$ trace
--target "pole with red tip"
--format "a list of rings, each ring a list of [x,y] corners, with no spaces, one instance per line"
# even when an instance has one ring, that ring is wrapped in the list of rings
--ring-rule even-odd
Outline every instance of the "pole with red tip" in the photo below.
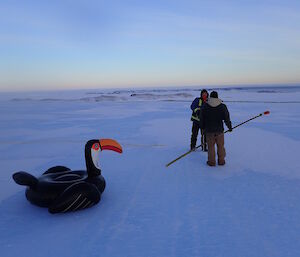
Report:
[[[262,116],[262,115],[266,115],[270,114],[270,111],[266,111],[262,113],[260,113],[260,114],[245,121],[233,127],[232,130],[252,120]],[[166,167],[170,166],[170,165],[184,157],[194,151],[192,150],[191,150],[187,152],[178,157],[166,165]],[[202,145],[200,145],[195,148],[196,149],[198,148]],[[228,130],[223,133],[225,133],[229,132],[229,130]]]
[[[270,114],[270,111],[266,111],[262,113],[260,113],[260,114],[245,121],[233,127],[232,130],[250,121],[257,118],[263,116],[261,115],[266,115]],[[225,133],[229,132],[229,130],[227,130],[223,133]]]

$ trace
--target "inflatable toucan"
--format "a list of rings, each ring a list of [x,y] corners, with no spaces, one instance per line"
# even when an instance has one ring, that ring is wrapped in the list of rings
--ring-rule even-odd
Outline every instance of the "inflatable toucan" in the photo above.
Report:
[[[14,181],[18,184],[27,186],[26,193],[26,198],[33,204],[43,207],[47,207],[50,213],[61,213],[88,208],[98,203],[105,188],[106,182],[101,174],[101,170],[98,164],[99,150],[111,150],[122,154],[122,148],[119,143],[111,139],[101,139],[99,140],[89,140],[85,146],[85,158],[87,170],[77,170],[73,171],[66,167],[62,166],[57,166],[50,168],[38,178],[26,172],[22,171],[13,174]]]

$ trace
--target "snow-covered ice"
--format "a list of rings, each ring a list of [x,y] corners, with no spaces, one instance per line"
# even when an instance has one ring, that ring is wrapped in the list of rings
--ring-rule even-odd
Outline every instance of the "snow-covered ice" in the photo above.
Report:
[[[219,90],[219,95],[227,105],[234,125],[269,109],[271,114],[252,121],[225,135],[226,163],[224,167],[206,167],[206,154],[200,151],[194,152],[167,168],[166,164],[189,149],[191,130],[189,105],[202,88],[118,90],[90,90],[51,92],[0,93],[0,159],[1,163],[0,182],[0,256],[110,256],[134,257],[183,256],[244,256],[300,256],[300,154],[300,87],[264,87],[258,88],[230,88]],[[24,197],[25,188],[15,184],[11,177],[14,172],[23,170],[38,176],[51,166],[64,165],[74,169],[85,168],[84,155],[84,143],[91,138],[114,138],[123,146],[124,153],[120,155],[112,152],[100,152],[100,162],[107,185],[106,189],[99,204],[89,209],[72,213],[52,215],[46,210],[30,204]]]

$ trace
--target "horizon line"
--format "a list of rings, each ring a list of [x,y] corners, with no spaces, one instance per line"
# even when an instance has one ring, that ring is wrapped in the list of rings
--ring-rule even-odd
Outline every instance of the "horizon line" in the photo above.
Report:
[[[80,88],[56,88],[34,89],[30,89],[26,90],[22,89],[8,90],[1,90],[0,88],[0,93],[15,93],[44,92],[67,91],[73,91],[96,90],[128,90],[149,89],[156,88],[154,89],[177,88],[189,88],[191,89],[197,87],[212,89],[219,89],[228,88],[232,89],[239,88],[253,88],[276,87],[300,87],[300,82],[289,82],[283,83],[285,82],[272,83],[266,82],[268,83],[240,83],[208,84],[204,85],[200,84],[196,85],[158,85],[148,86],[150,85],[145,86],[141,85],[142,86],[128,86],[122,87],[118,86],[112,87],[100,87],[102,86],[97,87],[85,88],[84,87]]]

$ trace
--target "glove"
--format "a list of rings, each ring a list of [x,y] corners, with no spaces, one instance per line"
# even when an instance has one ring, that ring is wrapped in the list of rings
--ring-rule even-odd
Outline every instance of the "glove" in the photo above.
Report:
[[[231,132],[232,132],[232,127],[230,127],[228,131]]]

